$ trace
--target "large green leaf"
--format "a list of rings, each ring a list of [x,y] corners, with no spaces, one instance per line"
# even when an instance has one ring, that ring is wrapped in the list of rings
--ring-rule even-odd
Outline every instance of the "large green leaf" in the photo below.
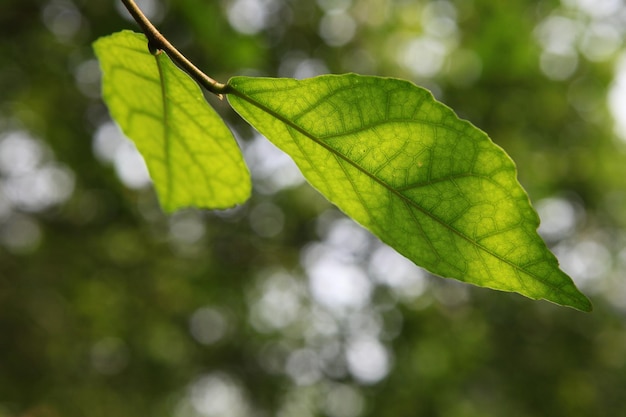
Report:
[[[218,115],[206,102],[197,84],[185,73],[173,64],[169,57],[164,53],[153,55],[149,52],[146,36],[128,31],[124,31],[99,39],[93,44],[103,72],[103,96],[114,119],[121,127],[125,134],[132,139],[145,159],[163,209],[169,211],[190,206],[213,208],[226,208],[245,201],[251,193],[251,181],[240,151],[231,133]]]
[[[333,203],[388,244],[417,264],[439,275],[494,289],[517,292],[533,299],[544,299],[586,311],[592,309],[589,300],[577,290],[571,279],[560,270],[556,259],[536,232],[539,220],[516,176],[516,169],[511,159],[481,131],[466,121],[461,120],[446,106],[436,101],[428,91],[402,80],[348,74],[322,76],[305,80],[235,77],[228,82],[229,101],[236,111],[270,140],[293,158],[309,182]]]

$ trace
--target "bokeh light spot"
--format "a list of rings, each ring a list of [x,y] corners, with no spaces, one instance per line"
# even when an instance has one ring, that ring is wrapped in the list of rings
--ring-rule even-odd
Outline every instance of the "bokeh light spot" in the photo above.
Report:
[[[328,253],[328,248],[318,244],[305,249],[305,267],[308,273],[310,289],[314,299],[319,303],[337,312],[342,312],[346,310],[363,308],[369,302],[372,290],[372,285],[363,270],[356,265],[339,261],[332,256],[332,248]]]
[[[270,202],[262,202],[251,209],[249,216],[250,224],[255,233],[261,237],[270,238],[280,234],[283,229],[285,216],[281,208],[278,206]]]
[[[277,11],[280,5],[275,0],[234,0],[228,8],[227,14],[230,23],[233,28],[239,32],[248,35],[253,35],[258,33],[266,28],[270,25],[273,16]]]
[[[196,417],[245,417],[250,415],[250,409],[243,390],[238,382],[228,375],[220,372],[216,372],[201,377],[192,383],[189,390],[188,398],[193,412],[184,412],[185,408],[181,406],[181,412],[178,413],[179,417],[195,416]]]
[[[100,87],[101,77],[101,72],[98,61],[94,59],[89,59],[79,64],[74,71],[75,82],[81,92],[87,97],[92,98],[96,98],[100,97],[101,91]]]
[[[73,194],[75,181],[73,172],[66,167],[52,160],[52,151],[42,142],[29,136],[27,133],[18,131],[10,133],[0,141],[0,172],[6,177],[0,185],[3,195],[14,207],[31,212],[43,211],[55,205],[65,202]]]
[[[354,19],[347,13],[343,11],[332,11],[325,14],[321,20],[319,26],[319,31],[320,35],[329,46],[338,47],[345,45],[352,40],[356,33],[357,25]]]
[[[12,253],[19,254],[27,254],[33,252],[38,246],[42,238],[42,233],[38,223],[32,218],[28,216],[19,214],[13,214],[9,220],[0,226],[0,244]]]
[[[543,73],[549,78],[556,81],[566,80],[573,75],[577,68],[578,64],[578,56],[575,52],[561,53],[552,53],[547,51],[543,51],[540,57],[540,67]]]
[[[15,177],[30,173],[43,161],[45,150],[41,143],[31,137],[26,132],[18,131],[7,133],[4,138],[0,140],[0,171],[3,175]]]
[[[42,19],[47,28],[54,34],[59,41],[66,42],[72,39],[80,29],[82,24],[82,16],[80,12],[70,0],[52,0],[46,4],[42,11]]]
[[[245,158],[250,170],[254,186],[256,190],[263,194],[271,195],[281,190],[298,186],[304,182],[304,178],[294,162],[288,155],[281,151],[265,138],[257,134],[253,140],[245,145],[244,150]]]
[[[402,49],[399,61],[408,69],[418,76],[427,78],[435,76],[442,68],[447,51],[445,46],[440,40],[429,37],[417,37],[407,42]]]
[[[160,0],[136,0],[137,4],[142,11],[147,17],[150,21],[156,24],[162,21],[165,15],[166,9],[163,5]],[[114,2],[119,14],[129,21],[134,22],[134,20],[130,14],[121,2]]]
[[[369,337],[360,337],[352,340],[348,343],[346,355],[348,367],[350,372],[356,379],[365,384],[373,384],[385,378],[390,370],[390,359],[388,350],[377,339]]]
[[[189,319],[189,330],[194,339],[199,343],[206,345],[210,345],[216,343],[224,337],[228,330],[228,322],[225,316],[217,309],[209,307],[203,307],[196,310]]]
[[[612,265],[612,258],[610,253],[604,244],[598,241],[590,239],[586,239],[574,243],[568,242],[555,246],[554,253],[558,257],[562,270],[569,274],[578,286],[586,291],[600,291],[602,286],[598,285],[598,281],[603,278],[610,269]]]
[[[286,372],[297,385],[310,385],[318,381],[321,377],[321,373],[319,367],[319,359],[315,351],[308,349],[300,349],[291,353],[287,359],[286,368]]]
[[[302,292],[300,283],[291,275],[283,271],[277,271],[273,272],[265,272],[260,275],[260,284],[258,290],[253,292],[251,296],[250,322],[259,332],[269,332],[285,328],[300,318],[302,306],[300,297]]]
[[[427,283],[424,270],[420,268],[388,246],[384,245],[380,245],[374,252],[370,260],[369,269],[372,275],[377,282],[390,287],[399,298],[408,301],[416,298],[422,295],[427,289]]]
[[[626,142],[626,53],[622,53],[615,67],[615,75],[611,86],[609,90],[608,97],[609,108],[615,121],[615,130],[617,135],[622,141]]]
[[[176,243],[181,244],[193,244],[198,242],[204,237],[206,229],[204,221],[200,212],[193,210],[175,212],[169,219],[169,231],[171,239]]]
[[[107,122],[99,126],[94,134],[92,145],[94,153],[100,160],[113,164],[118,177],[128,188],[135,189],[141,189],[146,187],[151,184],[151,179],[144,159],[137,149],[133,142],[125,136],[117,125],[111,122]]]
[[[543,238],[550,240],[557,241],[571,235],[574,231],[579,217],[573,204],[566,199],[558,197],[549,197],[536,202],[535,207],[541,219],[541,222],[538,231]]]
[[[444,38],[455,35],[457,31],[457,23],[456,25],[457,14],[456,9],[453,4],[447,1],[438,0],[436,1],[428,2],[425,6],[422,13],[422,24],[426,32],[434,36]]]
[[[357,417],[363,413],[365,401],[363,396],[360,391],[350,385],[342,384],[332,384],[325,399],[323,409],[329,417]]]

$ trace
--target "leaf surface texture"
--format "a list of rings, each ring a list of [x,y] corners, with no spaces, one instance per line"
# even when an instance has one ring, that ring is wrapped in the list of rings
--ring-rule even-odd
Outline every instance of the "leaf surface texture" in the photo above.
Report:
[[[249,197],[251,190],[250,177],[239,148],[231,133],[220,117],[206,102],[198,85],[185,73],[173,64],[169,57],[164,53],[153,55],[148,50],[146,36],[129,31],[124,31],[99,39],[93,44],[103,72],[103,95],[112,116],[128,137],[132,139],[145,160],[164,211],[171,212],[183,207],[226,208],[243,202]]]
[[[451,109],[434,99],[428,91],[403,80],[349,74],[322,76],[305,80],[234,77],[228,83],[228,99],[238,113],[272,142],[292,157],[310,183],[339,208],[403,255],[435,274],[498,290],[517,292],[533,299],[544,299],[586,311],[591,309],[590,302],[559,267],[558,262],[537,233],[539,220],[516,176],[516,169],[512,160],[479,129],[457,117]]]

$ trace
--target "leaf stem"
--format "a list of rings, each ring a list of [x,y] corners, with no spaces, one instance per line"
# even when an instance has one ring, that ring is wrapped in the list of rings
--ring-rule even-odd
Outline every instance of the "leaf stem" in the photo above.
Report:
[[[152,52],[155,49],[164,51],[196,81],[210,92],[219,96],[220,98],[225,91],[226,85],[218,82],[210,77],[199,69],[169,42],[150,21],[140,9],[137,5],[134,0],[121,0],[123,4],[140,27],[148,39],[149,43],[149,47]]]

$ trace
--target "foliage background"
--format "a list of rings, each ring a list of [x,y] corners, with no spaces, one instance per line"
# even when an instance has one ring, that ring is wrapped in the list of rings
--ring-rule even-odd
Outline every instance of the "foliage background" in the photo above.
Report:
[[[432,89],[436,96],[484,130],[516,160],[521,180],[542,217],[541,232],[576,282],[592,298],[596,310],[590,314],[432,277],[397,256],[335,210],[302,181],[288,160],[242,123],[225,104],[209,98],[236,131],[253,174],[255,194],[245,206],[222,212],[185,211],[166,218],[160,211],[138,155],[111,122],[98,94],[100,77],[90,44],[99,36],[134,26],[117,2],[100,0],[4,0],[0,5],[0,416],[331,416],[626,416],[626,249],[626,205],[625,158],[626,58],[623,45],[626,11],[622,0],[507,1],[327,0],[192,0],[139,2],[166,35],[206,72],[222,81],[240,74],[300,77],[349,71],[406,78]]]

